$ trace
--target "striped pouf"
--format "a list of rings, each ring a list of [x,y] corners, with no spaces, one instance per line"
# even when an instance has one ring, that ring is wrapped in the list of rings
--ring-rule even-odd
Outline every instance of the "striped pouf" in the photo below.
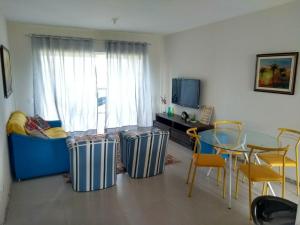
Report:
[[[130,177],[135,178],[144,178],[154,176],[163,173],[165,164],[165,160],[167,144],[169,139],[169,132],[160,130],[156,128],[147,132],[143,131],[144,132],[135,131],[121,132],[121,157],[122,161],[125,166],[128,173]]]
[[[82,192],[91,191],[108,188],[116,184],[116,152],[118,145],[118,141],[109,139],[95,140],[79,140],[69,139],[68,143],[70,155],[70,169],[72,184],[74,191]]]

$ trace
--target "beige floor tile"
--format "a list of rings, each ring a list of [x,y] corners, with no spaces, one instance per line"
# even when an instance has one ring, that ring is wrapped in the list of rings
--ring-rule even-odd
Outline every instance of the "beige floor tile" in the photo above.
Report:
[[[227,199],[223,199],[221,192],[222,186],[217,187],[214,170],[210,177],[206,176],[206,169],[200,169],[197,175],[192,198],[187,197],[188,186],[185,182],[188,165],[193,152],[175,143],[170,141],[168,151],[182,162],[166,166],[164,175],[143,179],[131,179],[125,174],[118,175],[116,186],[105,190],[93,192],[81,193],[74,192],[70,184],[66,183],[61,175],[30,180],[18,183],[14,182],[12,186],[11,198],[9,203],[6,225],[48,225],[52,224],[83,225],[87,224],[96,225],[100,224],[115,225],[212,225],[216,224],[235,225],[251,224],[248,218],[248,195],[247,182],[241,183],[239,196],[238,200],[233,199],[232,210],[227,209]],[[287,183],[287,198],[297,203],[298,199],[295,193],[295,186]],[[261,188],[260,184],[254,187],[254,196],[259,195]],[[274,185],[275,192],[280,194],[280,185]]]

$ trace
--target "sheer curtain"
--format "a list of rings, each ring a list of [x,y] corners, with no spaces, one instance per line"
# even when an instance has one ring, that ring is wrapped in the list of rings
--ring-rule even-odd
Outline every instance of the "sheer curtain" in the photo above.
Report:
[[[109,128],[119,127],[131,125],[146,126],[152,126],[152,117],[151,94],[149,71],[148,46],[146,43],[127,42],[119,41],[106,41],[108,83],[107,88],[106,122],[106,127]]]
[[[45,36],[32,36],[33,62],[34,88],[34,102],[35,112],[46,119],[51,120],[59,119],[62,120],[64,128],[68,131],[96,129],[97,121],[97,105],[96,78],[93,51],[93,44],[92,40],[80,39],[69,39]]]

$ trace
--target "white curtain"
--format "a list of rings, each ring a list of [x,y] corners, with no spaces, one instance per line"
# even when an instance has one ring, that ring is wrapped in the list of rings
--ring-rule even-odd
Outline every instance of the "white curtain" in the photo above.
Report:
[[[108,84],[107,90],[106,127],[108,128],[119,127],[131,125],[136,125],[144,127],[147,126],[152,126],[152,117],[151,94],[149,71],[148,46],[146,43],[127,42],[119,41],[106,41]]]
[[[95,129],[97,124],[97,105],[96,78],[93,51],[93,44],[92,40],[80,39],[69,39],[56,37],[42,36],[32,37],[33,61],[34,89],[34,99],[35,113],[48,120],[54,120],[58,119],[62,120],[64,128],[68,131]]]

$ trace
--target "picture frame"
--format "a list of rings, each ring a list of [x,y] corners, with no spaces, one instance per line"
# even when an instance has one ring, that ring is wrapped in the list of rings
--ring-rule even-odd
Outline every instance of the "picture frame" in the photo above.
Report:
[[[214,109],[214,107],[213,106],[203,105],[202,107],[201,105],[200,112],[200,117],[199,122],[206,125],[210,125]]]
[[[297,72],[298,56],[299,52],[289,52],[285,53],[260,54],[256,55],[256,67],[254,87],[254,91],[275,93],[291,95],[294,95],[295,89],[295,85]]]
[[[10,55],[8,50],[5,46],[1,45],[0,48],[1,66],[2,70],[3,86],[4,93],[4,97],[7,98],[11,95],[13,91],[12,88],[12,79],[11,68]]]

